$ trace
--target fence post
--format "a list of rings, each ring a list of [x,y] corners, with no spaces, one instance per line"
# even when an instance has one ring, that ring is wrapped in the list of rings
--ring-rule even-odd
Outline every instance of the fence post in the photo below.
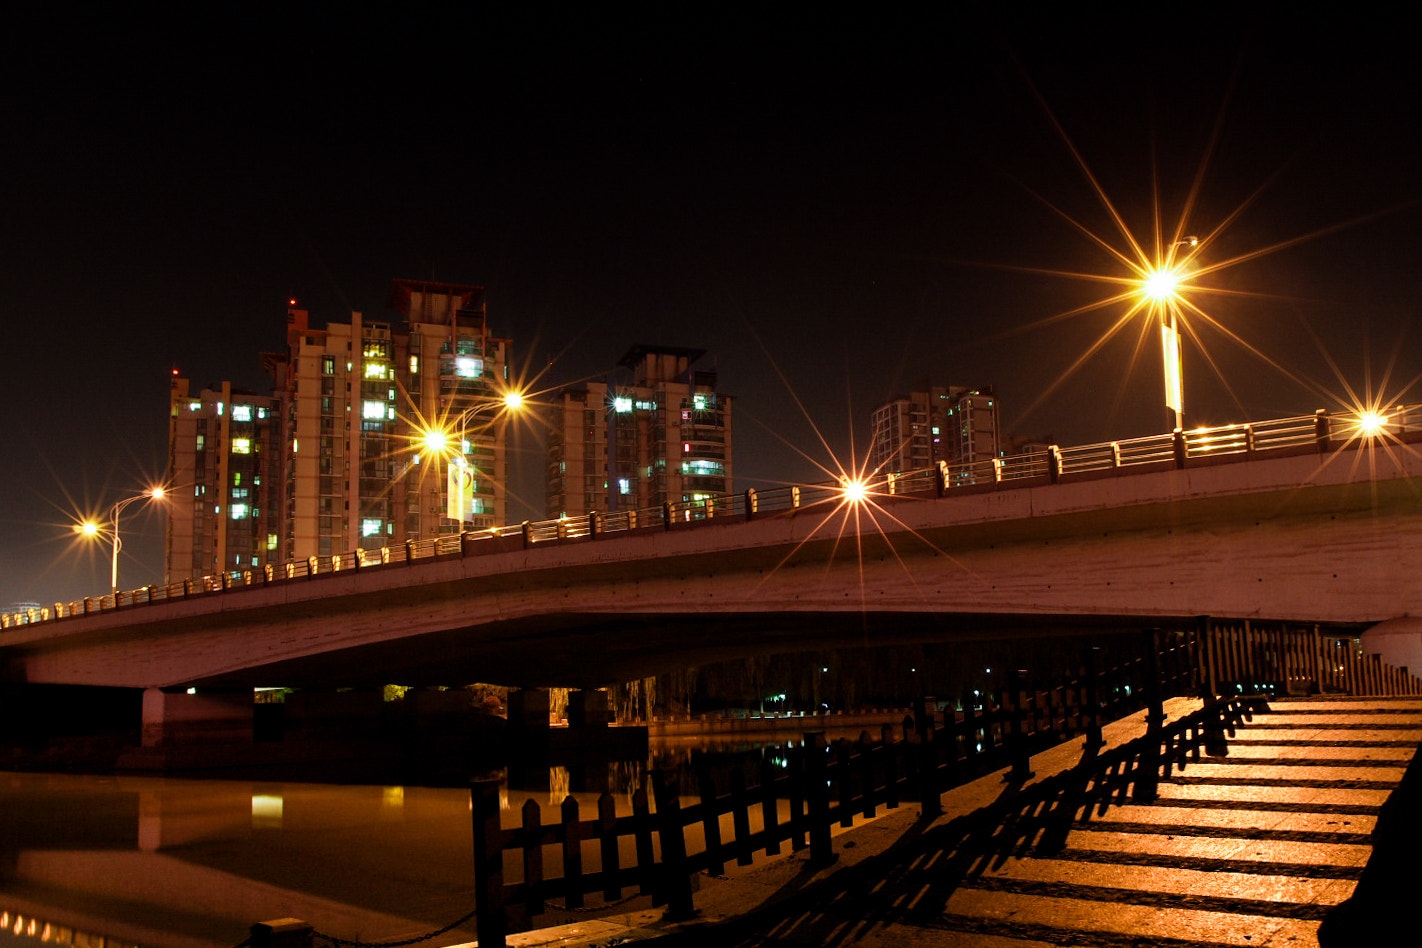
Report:
[[[754,488],[747,488],[744,493],[744,497],[745,517],[747,521],[752,520],[757,511],[758,504],[756,492]]]
[[[1147,727],[1134,786],[1133,801],[1139,803],[1150,803],[1157,797],[1161,754],[1161,743],[1164,719],[1161,675],[1159,630],[1151,629],[1144,633],[1146,656]]]
[[[1026,703],[1024,699],[1024,690],[1027,686],[1028,674],[1026,670],[1019,669],[1014,671],[1010,679],[1012,683],[1010,692],[1006,687],[1002,693],[1004,700],[1002,704],[1005,710],[1007,696],[1011,693],[1011,703],[1008,738],[1009,749],[1012,760],[1011,772],[1008,779],[1013,782],[1023,783],[1035,776],[1030,768],[1030,760],[1031,756],[1028,736],[1025,727]]]
[[[477,910],[476,930],[481,948],[505,948],[507,931],[504,900],[502,834],[500,823],[500,781],[496,779],[477,779],[471,782],[471,796],[475,881],[475,895]]]
[[[249,930],[251,948],[311,948],[313,941],[313,926],[299,919],[291,918],[280,918],[252,925]]]
[[[1086,651],[1084,672],[1085,686],[1082,698],[1088,709],[1089,721],[1087,728],[1086,748],[1093,750],[1101,748],[1104,744],[1099,686],[1099,661],[1100,651],[1099,647],[1093,646]]]
[[[1188,452],[1188,445],[1185,433],[1182,428],[1175,428],[1172,434],[1174,462],[1177,468],[1182,469],[1186,467]]]
[[[804,750],[806,755],[806,807],[810,841],[810,863],[824,866],[833,861],[830,839],[829,810],[829,789],[827,783],[827,757],[828,749],[823,743],[824,732],[806,732],[803,737]]]
[[[666,917],[672,921],[691,918],[695,914],[679,801],[675,787],[669,785],[669,774],[658,769],[651,774],[656,810],[656,819],[664,872],[665,900],[667,904]]]
[[[932,708],[936,710],[936,699],[931,696],[923,696],[915,709],[915,727],[918,737],[918,771],[921,806],[923,817],[939,816],[942,812],[937,770],[937,756],[934,744],[934,725]]]

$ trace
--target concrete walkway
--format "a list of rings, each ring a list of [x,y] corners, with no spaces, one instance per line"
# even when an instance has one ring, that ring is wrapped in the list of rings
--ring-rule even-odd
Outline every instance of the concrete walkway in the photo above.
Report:
[[[912,804],[838,834],[835,863],[813,868],[802,853],[699,879],[696,919],[673,923],[648,910],[511,937],[513,945],[606,946],[636,941],[648,945],[766,948],[777,946],[1103,946],[1161,945],[1182,948],[1276,945],[1304,948],[1319,944],[1319,925],[1331,913],[1325,945],[1369,944],[1362,929],[1410,903],[1395,901],[1392,883],[1400,872],[1412,879],[1420,840],[1406,843],[1422,799],[1404,806],[1398,789],[1422,739],[1422,699],[1276,698],[1231,738],[1228,756],[1201,759],[1163,781],[1156,802],[1094,807],[1087,818],[1063,823],[1047,804],[1032,803],[1031,785],[1069,769],[1082,758],[1079,740],[1033,757],[1034,781],[1014,787],[1000,771],[943,795],[944,815],[928,822]],[[1390,795],[1398,838],[1384,846],[1350,907],[1332,912],[1353,894],[1373,852],[1373,830]],[[1143,712],[1105,728],[1108,747],[1128,740],[1144,731]],[[1196,709],[1200,702],[1179,698],[1166,704],[1169,720]],[[1413,766],[1407,793],[1418,795],[1422,772]],[[990,821],[971,815],[989,805],[997,815]]]

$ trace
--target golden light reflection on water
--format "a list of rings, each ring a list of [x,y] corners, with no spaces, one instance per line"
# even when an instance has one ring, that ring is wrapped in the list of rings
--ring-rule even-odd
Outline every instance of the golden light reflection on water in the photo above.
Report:
[[[137,944],[56,924],[22,913],[0,910],[0,930],[18,937],[35,939],[41,943],[80,948],[140,948]]]
[[[282,829],[284,801],[282,795],[266,794],[253,794],[251,800],[252,825],[253,829]]]

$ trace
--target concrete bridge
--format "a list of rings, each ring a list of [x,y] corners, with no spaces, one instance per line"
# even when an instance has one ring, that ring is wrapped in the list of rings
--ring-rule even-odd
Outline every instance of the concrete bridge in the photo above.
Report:
[[[1421,408],[1393,410],[1383,430],[1365,430],[1349,415],[1314,416],[1067,449],[970,468],[942,468],[875,482],[860,503],[844,485],[791,488],[607,518],[520,525],[396,550],[372,551],[69,604],[33,616],[6,617],[0,636],[0,660],[6,682],[157,688],[331,687],[488,681],[519,686],[596,685],[756,652],[944,640],[1066,628],[1168,626],[1204,615],[1322,624],[1354,632],[1384,623],[1403,652],[1385,658],[1404,665],[1419,636],[1409,617],[1422,615],[1422,456]]]

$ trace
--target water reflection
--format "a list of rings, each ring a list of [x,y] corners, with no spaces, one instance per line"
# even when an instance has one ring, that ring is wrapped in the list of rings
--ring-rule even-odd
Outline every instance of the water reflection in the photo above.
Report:
[[[252,923],[285,916],[305,919],[325,933],[347,940],[380,941],[418,937],[463,916],[474,907],[469,790],[462,786],[335,785],[257,780],[197,780],[126,776],[74,776],[0,772],[0,947],[45,943],[97,948],[230,948],[245,939]],[[555,766],[543,762],[510,767],[502,799],[505,826],[515,826],[525,800],[536,800],[549,820],[570,793],[586,815],[594,812],[598,794],[612,793],[620,814],[631,813],[632,797],[656,767],[684,774],[678,783],[690,794],[692,769],[704,763],[758,768],[760,759],[784,759],[798,737],[763,742],[680,742],[655,745],[648,759]],[[472,923],[441,938],[442,945],[475,940]],[[540,921],[552,925],[564,921],[554,911]]]

